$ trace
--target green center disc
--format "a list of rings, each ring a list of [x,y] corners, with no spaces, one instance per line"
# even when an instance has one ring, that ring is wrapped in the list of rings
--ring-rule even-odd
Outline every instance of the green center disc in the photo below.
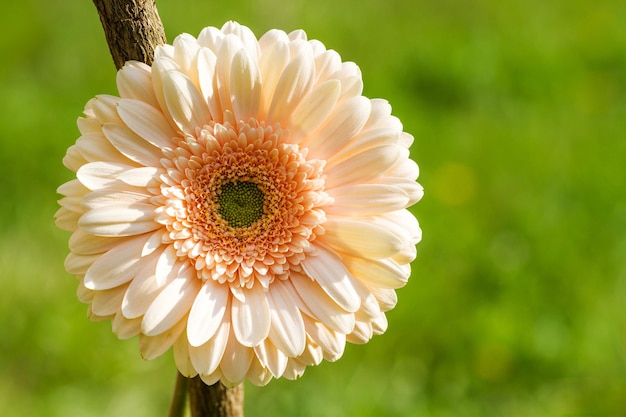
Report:
[[[246,228],[262,218],[264,211],[264,206],[265,194],[256,183],[248,181],[236,181],[222,184],[221,191],[217,196],[218,212],[222,218],[233,228]]]

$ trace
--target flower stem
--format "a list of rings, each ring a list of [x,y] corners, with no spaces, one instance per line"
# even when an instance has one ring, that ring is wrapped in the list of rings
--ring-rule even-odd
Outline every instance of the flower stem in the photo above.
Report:
[[[180,372],[178,372],[174,390],[170,406],[168,417],[184,417],[188,388],[188,378],[184,377]]]
[[[243,384],[230,388],[226,387],[220,381],[212,385],[206,385],[198,376],[193,378],[189,382],[191,417],[243,417]]]
[[[149,65],[153,62],[154,50],[157,45],[166,43],[166,39],[163,26],[156,7],[155,0],[93,0],[98,12],[115,66],[119,70],[127,60],[137,60]]]

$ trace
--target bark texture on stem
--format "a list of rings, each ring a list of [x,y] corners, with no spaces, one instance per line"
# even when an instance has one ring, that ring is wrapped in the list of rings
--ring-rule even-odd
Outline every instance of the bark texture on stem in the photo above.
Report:
[[[230,388],[225,387],[222,383],[218,382],[212,386],[206,385],[198,376],[193,378],[189,382],[190,405],[192,417],[243,417],[243,384]]]
[[[166,43],[165,32],[154,0],[93,0],[98,11],[113,60],[117,69],[121,68],[127,60],[141,61],[150,65],[153,60],[155,46]]]

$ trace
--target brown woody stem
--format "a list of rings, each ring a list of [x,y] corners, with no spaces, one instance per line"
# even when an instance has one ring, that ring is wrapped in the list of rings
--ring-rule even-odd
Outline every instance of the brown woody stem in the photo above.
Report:
[[[141,61],[150,65],[153,60],[155,46],[166,43],[165,32],[154,0],[93,0],[98,11],[113,60],[117,69],[121,68],[127,60]]]
[[[156,7],[155,0],[93,0],[99,14],[109,48],[116,68],[120,69],[127,60],[136,60],[150,65],[153,60],[155,47],[166,42],[164,29]],[[243,417],[243,386],[228,388],[219,382],[211,386],[207,385],[198,377],[188,379],[179,374],[174,392],[170,409],[170,416],[182,416],[185,408],[186,391],[189,391],[191,413],[192,417]]]

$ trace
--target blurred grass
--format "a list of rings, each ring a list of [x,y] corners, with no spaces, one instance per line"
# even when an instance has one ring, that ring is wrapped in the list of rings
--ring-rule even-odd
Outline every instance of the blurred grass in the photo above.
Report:
[[[282,2],[275,0],[220,2],[160,0],[159,9],[170,40],[181,31],[196,35],[202,27],[234,19],[252,27],[258,35],[273,27],[289,30],[301,28],[362,68],[367,96],[387,98],[415,140],[412,152],[420,167],[427,197],[414,208],[425,232],[411,282],[399,292],[399,306],[388,314],[390,330],[364,346],[349,346],[340,362],[310,368],[299,382],[277,380],[262,389],[247,385],[246,416],[513,416],[626,416],[626,199],[624,188],[626,101],[626,3],[618,1],[426,0]],[[75,296],[75,280],[62,270],[68,235],[54,228],[51,217],[56,209],[56,187],[72,176],[60,164],[65,150],[78,137],[75,122],[87,100],[97,93],[115,93],[113,67],[92,2],[23,0],[4,4],[0,24],[0,174],[3,194],[0,204],[0,416],[165,416],[175,372],[170,354],[149,363],[140,359],[136,340],[117,341],[108,323],[90,323]]]

